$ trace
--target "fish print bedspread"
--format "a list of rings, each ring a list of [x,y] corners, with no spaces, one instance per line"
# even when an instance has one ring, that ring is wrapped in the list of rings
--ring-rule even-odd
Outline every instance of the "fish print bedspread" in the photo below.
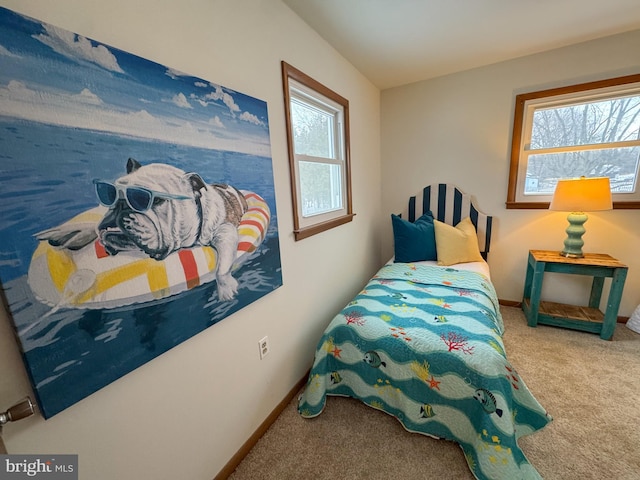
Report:
[[[306,388],[299,400],[298,410],[303,417],[315,417],[323,411],[327,395],[352,397],[396,417],[407,430],[458,442],[463,450],[469,467],[477,479],[535,479],[541,478],[517,445],[517,438],[543,428],[553,419],[533,396],[506,357],[502,339],[503,325],[494,288],[486,277],[478,273],[442,267],[398,263],[383,266],[361,292],[330,323],[319,342]]]

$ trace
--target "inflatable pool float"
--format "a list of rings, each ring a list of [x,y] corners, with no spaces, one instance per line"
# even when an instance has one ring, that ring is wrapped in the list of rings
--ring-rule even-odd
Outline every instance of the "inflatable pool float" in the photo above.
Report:
[[[218,261],[215,249],[207,245],[178,250],[163,260],[154,260],[142,252],[121,252],[114,256],[108,255],[101,243],[97,240],[77,251],[52,246],[46,241],[41,241],[33,254],[28,273],[28,282],[37,299],[53,307],[96,309],[112,308],[163,299],[215,280]],[[253,192],[241,191],[247,200],[248,208],[238,227],[239,241],[233,269],[237,268],[264,240],[270,220],[270,210],[263,198]],[[107,208],[100,206],[84,212],[69,220],[69,224],[89,223],[98,225]]]

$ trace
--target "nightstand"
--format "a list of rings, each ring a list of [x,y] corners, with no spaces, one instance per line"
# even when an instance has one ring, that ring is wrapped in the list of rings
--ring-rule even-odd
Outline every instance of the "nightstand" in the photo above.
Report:
[[[614,331],[628,267],[607,254],[585,254],[583,258],[566,258],[557,251],[530,250],[528,260],[522,306],[528,325],[532,327],[542,324],[574,329],[600,334],[601,339],[610,340]],[[580,306],[544,301],[540,298],[543,280],[545,272],[592,276],[593,280],[588,306]],[[612,278],[606,309],[603,314],[599,309],[605,277]]]

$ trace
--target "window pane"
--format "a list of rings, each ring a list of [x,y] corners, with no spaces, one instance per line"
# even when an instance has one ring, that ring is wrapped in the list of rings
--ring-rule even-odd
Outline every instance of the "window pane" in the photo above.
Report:
[[[558,179],[567,178],[575,178],[583,175],[587,177],[609,177],[612,193],[633,193],[636,189],[636,181],[639,163],[640,147],[629,147],[625,148],[604,149],[544,154],[533,154],[528,156],[524,195],[538,195],[553,194]]]
[[[343,208],[341,167],[339,165],[324,163],[300,161],[299,163],[301,198],[302,216],[307,217]]]
[[[640,209],[640,74],[619,77],[516,95],[512,137],[509,181],[506,205],[508,209],[531,209],[548,208],[558,179],[567,178],[604,176],[609,177],[613,196],[613,208]]]
[[[636,140],[640,139],[640,96],[633,96],[579,104],[555,108],[545,108],[537,109],[534,113],[530,150],[546,148],[607,143],[622,141]]]
[[[295,241],[301,240],[351,222],[353,218],[351,195],[351,176],[349,152],[349,104],[348,100],[297,69],[283,61],[282,68],[285,98],[285,107],[287,131],[287,142],[294,212],[293,223]]]
[[[291,117],[294,140],[295,153],[305,155],[328,158],[334,158],[334,151],[332,138],[333,124],[333,115],[296,100],[292,98],[291,103]]]

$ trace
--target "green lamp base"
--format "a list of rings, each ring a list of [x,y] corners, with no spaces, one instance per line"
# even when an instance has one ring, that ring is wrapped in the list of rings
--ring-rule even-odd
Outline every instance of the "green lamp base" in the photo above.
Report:
[[[565,231],[567,233],[567,237],[564,242],[564,249],[561,253],[562,256],[573,258],[582,258],[584,255],[582,249],[584,242],[581,238],[585,232],[584,224],[587,220],[589,216],[585,213],[579,212],[571,212],[567,218],[569,225]]]

